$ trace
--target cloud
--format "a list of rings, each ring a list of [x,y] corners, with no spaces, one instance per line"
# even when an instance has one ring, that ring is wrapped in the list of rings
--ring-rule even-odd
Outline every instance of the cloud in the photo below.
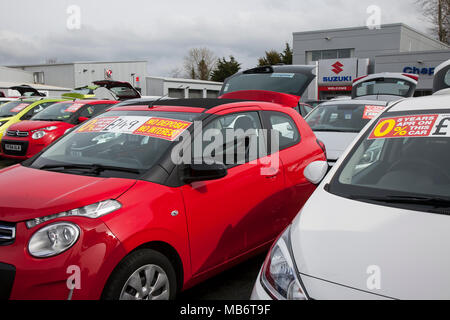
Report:
[[[73,61],[145,59],[149,61],[149,73],[153,75],[169,75],[172,70],[182,66],[183,57],[191,47],[207,47],[214,51],[218,57],[233,55],[247,68],[255,65],[258,57],[263,55],[266,50],[274,49],[282,50],[285,42],[292,42],[292,32],[330,28],[356,26],[364,25],[367,18],[366,9],[369,5],[375,4],[381,6],[383,23],[403,22],[426,32],[424,22],[419,19],[420,13],[413,4],[415,0],[400,0],[396,1],[384,0],[336,0],[332,1],[294,0],[230,0],[223,2],[200,0],[190,2],[170,0],[164,2],[158,1],[129,0],[125,3],[101,0],[87,1],[16,0],[8,2],[0,14],[0,64],[42,63],[48,58],[56,58],[61,62]],[[82,15],[82,29],[71,31],[66,29],[67,7],[72,4],[80,5]]]

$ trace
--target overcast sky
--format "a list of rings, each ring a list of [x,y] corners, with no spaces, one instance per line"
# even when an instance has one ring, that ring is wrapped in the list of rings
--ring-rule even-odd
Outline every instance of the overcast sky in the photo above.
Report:
[[[412,0],[236,0],[219,1],[193,0],[188,1],[174,0],[108,0],[16,0],[1,2],[0,19],[0,65],[31,63],[42,63],[49,58],[57,58],[59,62],[103,60],[126,60],[141,59],[148,60],[149,74],[157,76],[169,76],[173,70],[182,66],[184,56],[189,48],[205,46],[213,50],[218,57],[233,55],[242,63],[244,68],[255,66],[257,58],[263,55],[265,50],[272,49],[282,50],[285,42],[292,43],[292,32],[343,27],[364,26],[368,17],[366,10],[369,5],[378,5],[382,11],[382,23],[393,23],[402,22],[424,32],[428,31],[428,25],[424,22],[419,9]],[[81,10],[81,30],[71,30],[67,29],[67,8],[71,5],[78,5]]]

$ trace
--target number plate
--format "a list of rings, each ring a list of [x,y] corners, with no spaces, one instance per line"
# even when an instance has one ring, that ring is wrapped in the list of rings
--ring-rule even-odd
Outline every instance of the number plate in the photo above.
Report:
[[[5,144],[5,150],[16,151],[22,151],[22,147],[21,145],[9,144]]]

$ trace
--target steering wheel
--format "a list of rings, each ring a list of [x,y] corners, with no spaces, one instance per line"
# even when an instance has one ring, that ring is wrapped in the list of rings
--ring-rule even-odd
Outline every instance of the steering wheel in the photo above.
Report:
[[[388,172],[395,171],[399,168],[403,168],[407,166],[413,166],[422,168],[423,167],[431,167],[436,170],[433,173],[434,177],[433,180],[438,181],[443,177],[445,177],[448,183],[450,183],[450,176],[444,169],[429,161],[421,159],[411,159],[403,160],[405,159],[401,159],[397,161],[389,168]]]
[[[142,164],[139,159],[135,154],[128,152],[127,151],[125,147],[121,145],[113,145],[109,151],[109,153],[114,160],[118,162],[122,162],[132,164],[134,164],[141,168]]]

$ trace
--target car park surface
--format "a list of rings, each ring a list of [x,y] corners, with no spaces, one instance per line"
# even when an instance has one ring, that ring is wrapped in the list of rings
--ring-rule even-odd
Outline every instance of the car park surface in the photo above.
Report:
[[[448,174],[448,152],[450,145],[450,132],[447,125],[450,120],[449,95],[438,94],[428,97],[402,100],[390,107],[365,129],[318,187],[294,221],[273,247],[256,282],[252,297],[256,299],[340,299],[404,299],[408,300],[427,299],[450,299],[448,271],[450,261],[444,253],[448,251],[447,231],[450,223],[448,215],[450,178]],[[321,169],[327,164],[317,163],[311,165],[311,177],[322,179],[326,172]],[[374,144],[378,144],[376,156],[367,164],[365,154]],[[374,278],[370,276],[378,275],[382,278]]]
[[[30,120],[24,121],[14,124],[9,127],[1,141],[1,151],[0,156],[5,158],[25,160],[34,156],[62,136],[69,130],[89,119],[105,111],[116,103],[116,101],[104,100],[75,100],[56,103],[48,107],[43,111],[33,116]]]
[[[97,299],[101,297],[109,299],[162,299],[173,298],[179,289],[187,289],[228,268],[265,250],[281,230],[286,226],[314,189],[313,185],[305,180],[302,173],[308,162],[326,159],[312,132],[297,112],[290,108],[269,103],[218,100],[209,106],[136,106],[116,108],[84,124],[54,144],[38,157],[0,172],[0,183],[22,185],[21,190],[28,195],[28,204],[18,203],[18,197],[3,193],[0,220],[5,230],[14,230],[0,248],[2,265],[11,281],[11,269],[15,270],[14,284],[11,288],[11,299],[66,299],[70,293],[66,285],[66,266],[80,265],[83,277],[82,290],[75,290],[72,299]],[[170,160],[172,144],[166,129],[154,131],[149,121],[179,128],[189,128],[195,119],[215,128],[233,125],[235,129],[250,129],[260,126],[281,130],[279,171],[269,165],[267,175],[261,175],[262,164],[223,165],[207,166],[184,165],[179,168]],[[47,181],[37,189],[30,183],[24,185],[24,181]],[[139,275],[149,280],[150,286],[136,283]],[[246,190],[246,199],[233,200],[233,194],[240,195]],[[47,271],[45,277],[34,277],[33,272]],[[212,215],[207,202],[214,203],[215,209]],[[51,248],[46,245],[47,241],[55,241]]]

